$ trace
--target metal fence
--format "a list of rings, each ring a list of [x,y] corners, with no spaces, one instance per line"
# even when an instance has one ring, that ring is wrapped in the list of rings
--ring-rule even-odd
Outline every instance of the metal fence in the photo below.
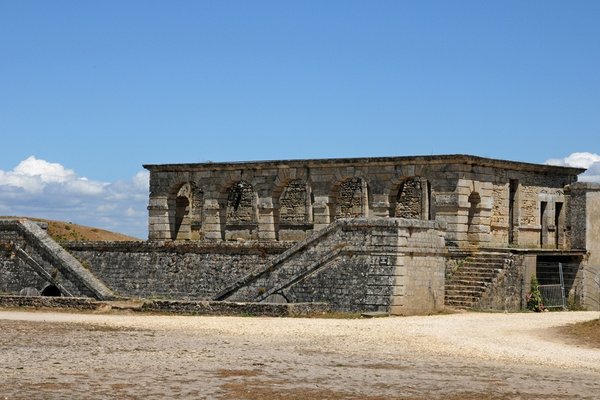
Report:
[[[558,277],[559,283],[555,284],[543,284],[539,285],[539,289],[542,297],[544,306],[547,308],[561,308],[566,309],[565,287],[563,269],[563,264],[559,262],[557,266],[558,268]]]
[[[559,284],[555,285],[539,285],[540,292],[543,300],[543,303],[546,308],[550,308],[559,307],[566,308],[566,304],[564,291],[564,287]]]
[[[600,266],[596,265],[583,265],[578,262],[555,262],[543,261],[537,263],[536,273],[539,283],[539,287],[542,297],[544,306],[548,308],[567,308],[567,299],[572,290],[575,285],[579,285],[579,290],[578,297],[584,295],[584,298],[579,297],[576,301],[579,299],[583,300],[582,306],[588,309],[600,310]]]

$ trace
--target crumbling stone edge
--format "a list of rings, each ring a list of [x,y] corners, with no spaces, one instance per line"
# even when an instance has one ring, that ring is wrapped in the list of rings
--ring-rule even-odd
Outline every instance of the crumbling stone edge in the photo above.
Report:
[[[109,301],[101,301],[90,298],[76,297],[55,297],[33,296],[0,295],[0,308],[25,308],[63,310],[96,311],[108,312],[112,309],[125,310],[130,310],[138,312],[151,312],[186,315],[237,316],[300,317],[326,313],[332,311],[327,303],[255,303],[216,301],[149,300],[140,300],[130,307],[123,306],[123,302],[116,307]]]

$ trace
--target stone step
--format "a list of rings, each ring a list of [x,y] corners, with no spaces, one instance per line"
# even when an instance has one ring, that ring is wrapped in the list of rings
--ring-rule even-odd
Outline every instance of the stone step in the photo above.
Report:
[[[474,261],[493,262],[505,262],[505,261],[510,258],[504,257],[488,257],[476,256],[473,256],[465,258],[462,260],[469,261]]]
[[[457,285],[462,286],[466,285],[471,286],[486,286],[490,284],[492,280],[492,277],[482,276],[477,276],[479,277],[472,276],[458,277],[454,276],[453,278],[447,281],[445,286],[447,287],[450,285]]]
[[[456,276],[458,275],[453,275],[451,279],[447,280],[446,285],[447,286],[451,284],[466,284],[471,285],[482,284],[486,285],[490,283],[496,275],[486,274],[481,274],[479,275],[466,275],[462,276],[462,275]]]
[[[498,268],[502,269],[504,268],[504,264],[502,263],[464,263],[458,268]]]
[[[500,253],[478,253],[463,259],[459,266],[445,285],[445,304],[452,307],[459,308],[470,308],[474,307],[493,281],[505,267],[509,258],[506,254]]]
[[[445,300],[445,304],[448,305],[452,306],[473,307],[476,302],[476,300],[472,298],[468,298],[464,297],[462,298],[446,298]]]
[[[474,273],[483,272],[492,272],[496,273],[501,271],[504,268],[476,267],[462,267],[458,269],[454,272],[460,272],[465,271]]]
[[[503,262],[499,262],[479,261],[466,261],[461,264],[461,266],[473,266],[488,267],[492,267],[503,268],[507,264]]]
[[[485,288],[480,288],[470,287],[472,288],[450,289],[446,289],[446,295],[450,297],[453,296],[475,296],[480,297],[480,296],[485,290]]]
[[[445,291],[446,293],[450,292],[471,291],[481,291],[479,292],[485,291],[485,289],[489,286],[486,284],[481,284],[477,285],[469,284],[454,284],[452,283],[445,286]]]
[[[468,281],[479,280],[484,281],[488,281],[492,280],[498,275],[498,271],[493,273],[456,273],[452,275],[450,282],[463,280]]]
[[[499,272],[505,268],[497,268],[491,267],[493,268],[487,267],[479,267],[475,266],[465,267],[464,266],[458,269],[454,272],[458,272],[465,271],[474,273],[483,272],[492,272],[496,273]]]
[[[462,295],[464,296],[459,296],[455,295],[457,296],[449,296],[445,297],[446,304],[451,302],[455,304],[458,303],[465,303],[463,304],[469,303],[473,304],[478,299],[475,297]]]
[[[477,256],[470,256],[472,257],[468,257],[464,260],[473,260],[487,262],[505,262],[508,258],[504,256],[499,257],[493,256],[495,257]]]
[[[511,256],[506,253],[490,253],[482,252],[478,252],[476,253],[472,253],[469,257],[489,258],[511,258],[509,257]]]
[[[446,302],[469,302],[474,303],[477,299],[478,301],[478,297],[469,295],[451,295],[445,297]]]
[[[473,307],[474,303],[475,302],[465,302],[458,301],[454,302],[446,302],[446,305],[453,308],[458,309],[469,309]]]

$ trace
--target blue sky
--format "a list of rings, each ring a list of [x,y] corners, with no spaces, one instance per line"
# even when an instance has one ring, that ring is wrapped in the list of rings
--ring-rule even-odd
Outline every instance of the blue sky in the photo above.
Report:
[[[91,224],[145,237],[147,190],[141,164],[241,160],[466,153],[487,157],[542,163],[551,159],[562,165],[584,159],[581,165],[600,171],[600,37],[600,2],[596,1],[59,1],[0,1],[0,133],[3,143],[0,160],[0,215],[35,215]]]

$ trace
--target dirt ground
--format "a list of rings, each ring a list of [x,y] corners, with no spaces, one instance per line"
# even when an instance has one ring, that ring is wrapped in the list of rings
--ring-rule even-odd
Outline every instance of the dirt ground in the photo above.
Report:
[[[98,314],[0,311],[0,399],[154,399],[177,398],[206,399],[429,399],[598,399],[600,395],[600,349],[565,339],[558,327],[599,317],[597,312],[570,312],[502,314],[470,313],[431,316],[364,319],[330,319],[174,316],[155,316],[135,314]]]

